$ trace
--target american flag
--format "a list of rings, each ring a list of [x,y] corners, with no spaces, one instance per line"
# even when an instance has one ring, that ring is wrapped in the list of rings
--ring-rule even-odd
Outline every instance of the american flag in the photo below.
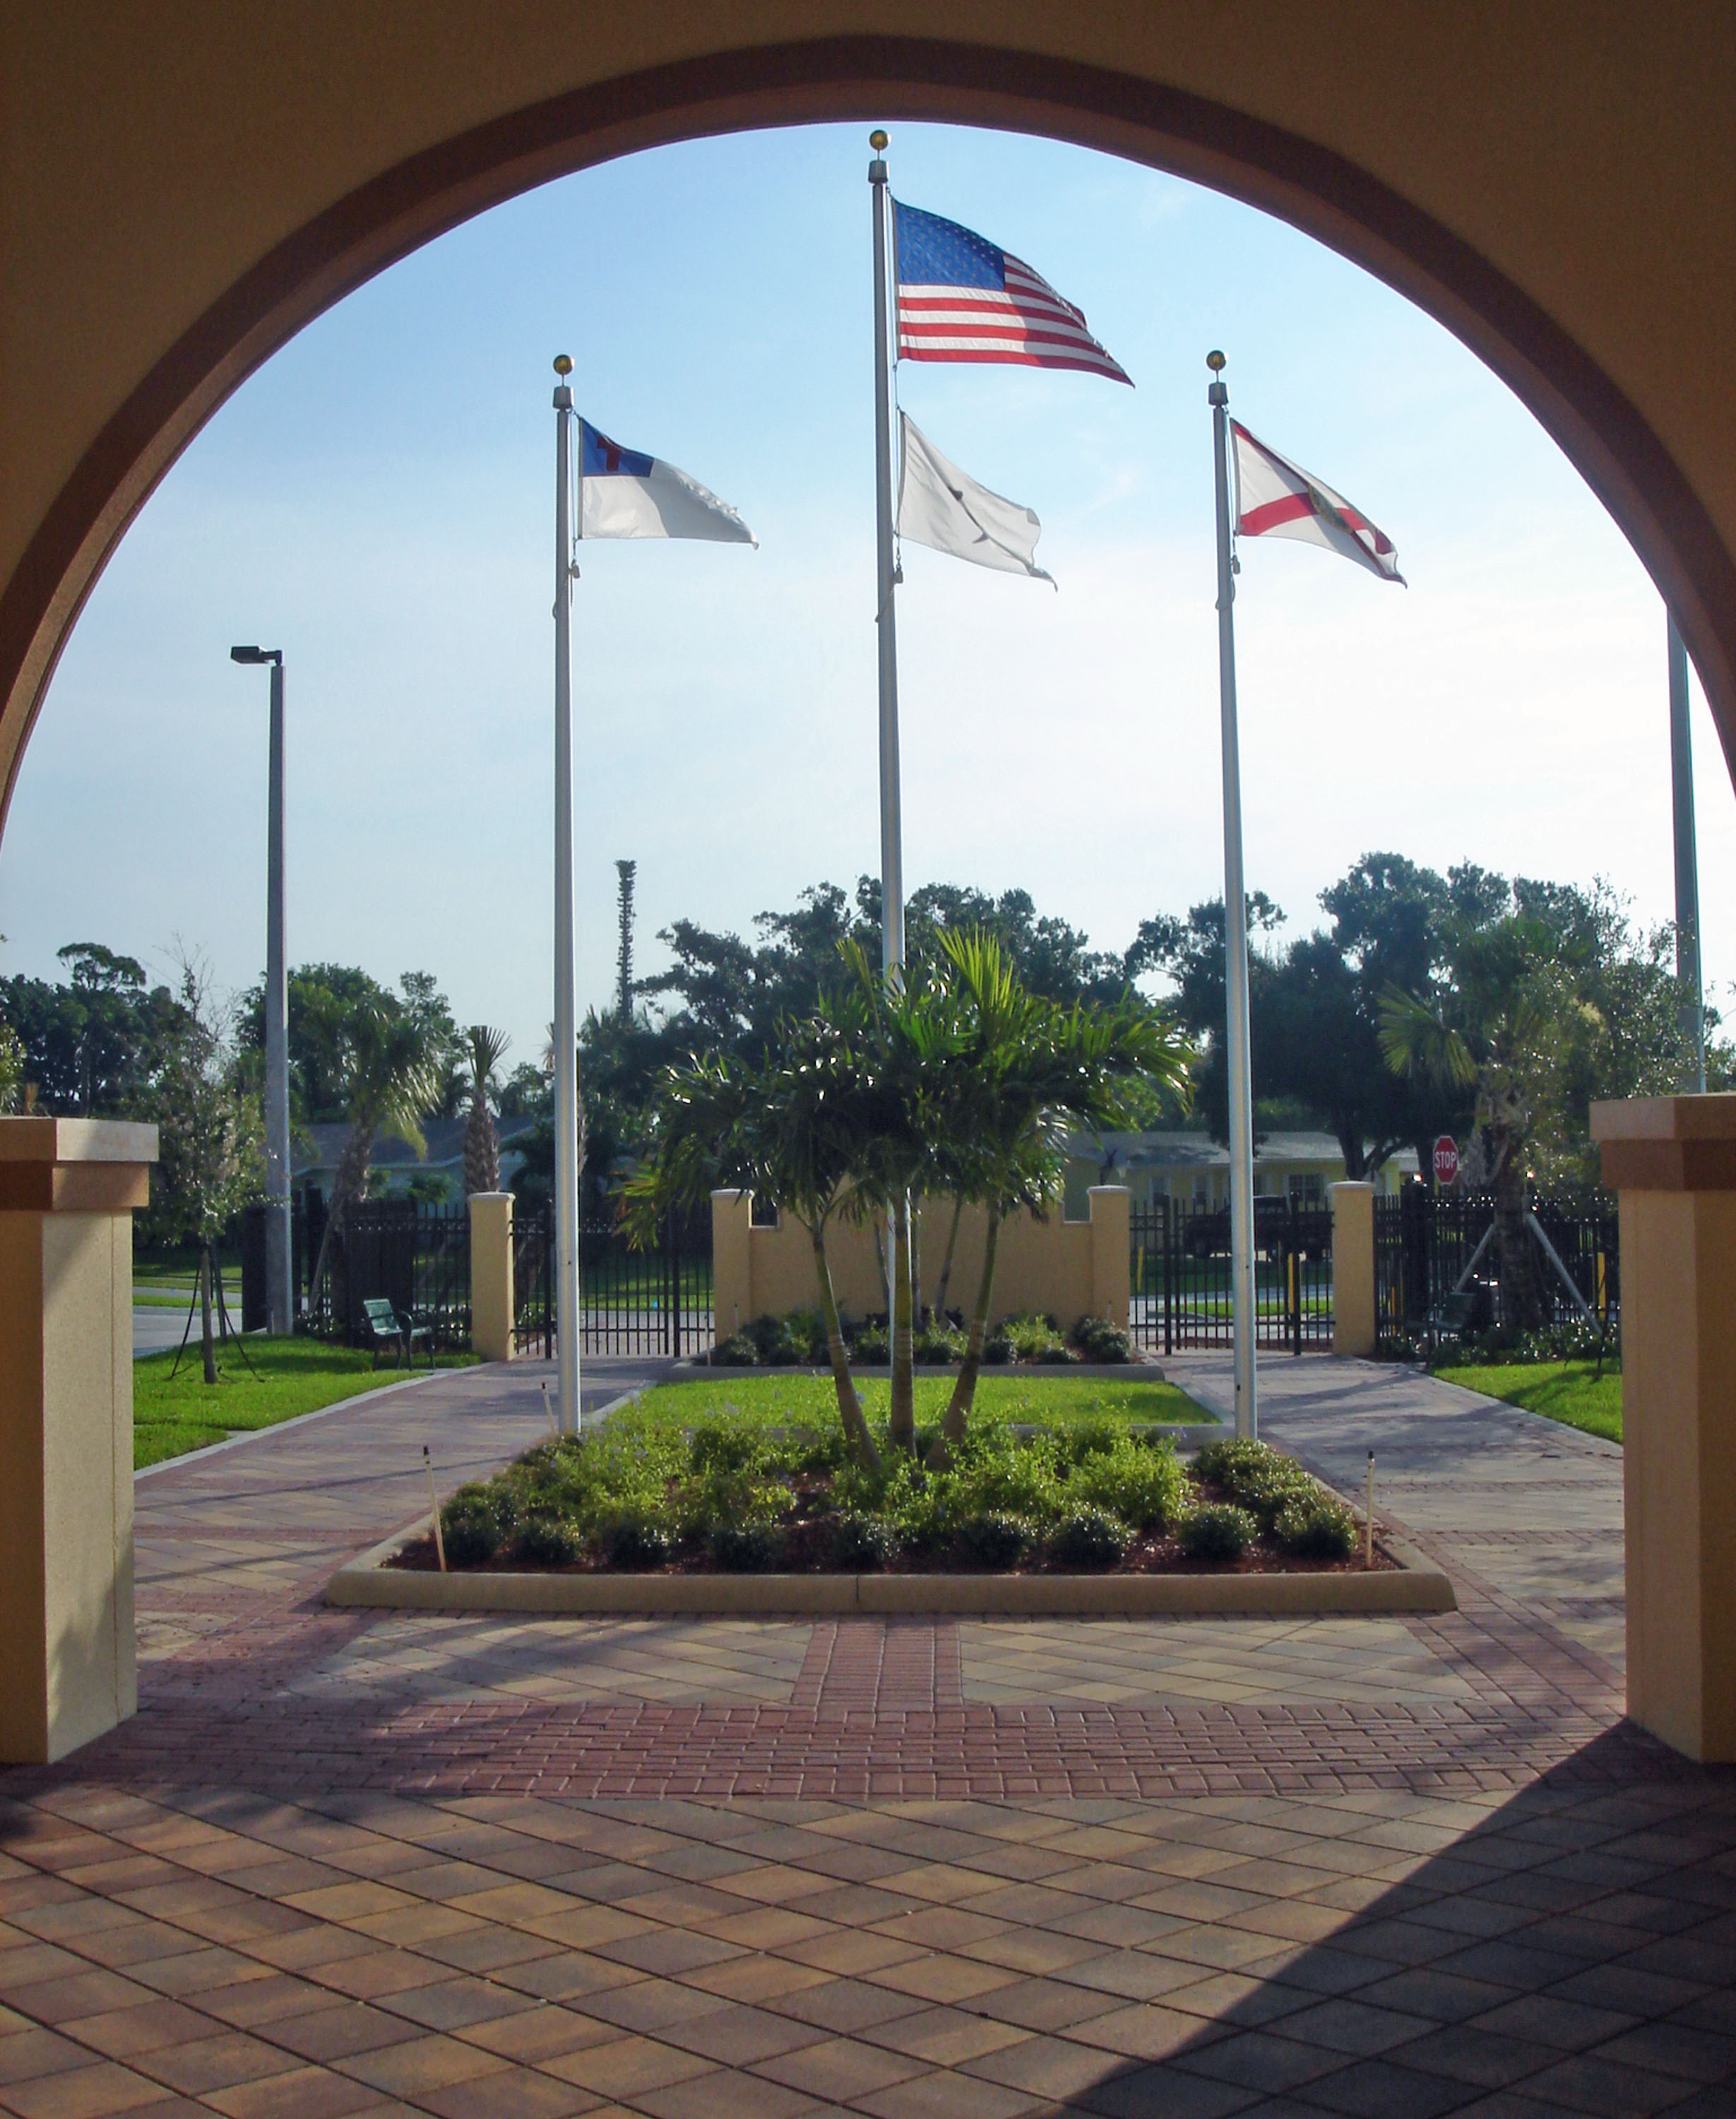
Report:
[[[1130,384],[1132,380],[1087,330],[1085,316],[1025,263],[973,232],[937,216],[893,202],[899,357],[939,361],[1005,363],[1081,370]]]

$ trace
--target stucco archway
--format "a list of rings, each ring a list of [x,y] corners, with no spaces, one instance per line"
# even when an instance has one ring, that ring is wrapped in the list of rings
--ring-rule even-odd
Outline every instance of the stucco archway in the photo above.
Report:
[[[383,0],[365,14],[325,0],[274,12],[196,0],[165,21],[146,0],[118,0],[96,21],[69,11],[15,11],[0,34],[8,171],[0,202],[5,485],[0,500],[0,780],[6,800],[60,647],[107,555],[157,479],[221,399],[301,325],[380,267],[487,205],[558,174],[646,145],[734,128],[822,118],[915,116],[1018,127],[1109,150],[1209,183],[1295,221],[1404,290],[1469,341],[1530,405],[1608,504],[1681,617],[1725,744],[1736,760],[1736,173],[1726,121],[1736,86],[1736,15],[1708,0],[1670,11],[1430,4],[1386,12],[1357,1],[1085,11],[1062,0],[746,0],[736,7],[572,6],[556,25],[529,0]]]

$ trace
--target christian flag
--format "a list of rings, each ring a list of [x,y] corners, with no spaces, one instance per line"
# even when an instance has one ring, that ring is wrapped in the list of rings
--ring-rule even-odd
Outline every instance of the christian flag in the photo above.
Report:
[[[625,449],[581,419],[578,422],[581,461],[581,539],[669,538],[757,544],[738,513],[684,471],[645,454]]]
[[[961,225],[895,201],[893,204],[899,358],[930,360],[1003,363],[1083,370],[1125,383],[1132,380],[1089,332],[1084,315],[1025,263]]]
[[[1354,560],[1384,580],[1403,582],[1392,542],[1346,499],[1257,440],[1238,422],[1231,420],[1237,485],[1237,532],[1243,536],[1280,536],[1319,545]]]

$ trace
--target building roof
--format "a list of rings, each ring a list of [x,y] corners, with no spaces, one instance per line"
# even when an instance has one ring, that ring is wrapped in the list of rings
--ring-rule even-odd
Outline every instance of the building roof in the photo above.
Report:
[[[468,1114],[453,1118],[429,1119],[423,1123],[426,1151],[419,1156],[406,1143],[396,1138],[377,1137],[371,1153],[373,1167],[387,1171],[461,1174]],[[303,1128],[292,1146],[292,1179],[299,1180],[336,1169],[350,1130],[347,1123],[322,1123]],[[536,1123],[528,1115],[496,1120],[497,1134],[503,1157],[512,1143]]]

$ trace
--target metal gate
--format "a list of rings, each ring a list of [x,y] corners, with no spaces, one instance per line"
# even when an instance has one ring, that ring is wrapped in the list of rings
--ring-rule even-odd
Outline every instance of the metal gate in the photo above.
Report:
[[[1231,1294],[1229,1210],[1185,1201],[1160,1199],[1133,1209],[1131,1217],[1131,1333],[1138,1347],[1156,1352],[1231,1343]],[[1256,1344],[1261,1349],[1301,1354],[1306,1349],[1330,1350],[1332,1333],[1331,1214],[1326,1203],[1261,1197],[1255,1200]]]
[[[673,1217],[665,1222],[655,1248],[632,1249],[618,1222],[600,1218],[587,1220],[581,1229],[581,1352],[683,1356],[709,1350],[713,1336],[711,1224],[708,1209],[691,1217]],[[555,1330],[553,1212],[551,1205],[518,1211],[514,1218],[515,1332],[518,1351],[553,1356]]]

